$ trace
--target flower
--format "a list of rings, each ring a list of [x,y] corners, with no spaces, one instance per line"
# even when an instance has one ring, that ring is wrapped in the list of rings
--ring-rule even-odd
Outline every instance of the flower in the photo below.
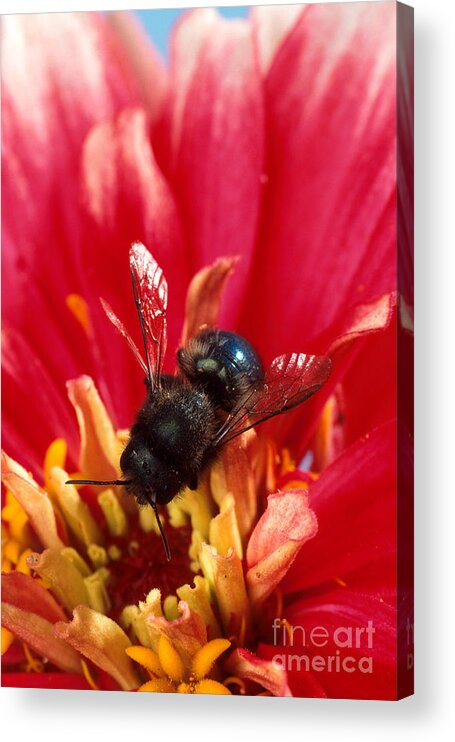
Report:
[[[84,14],[4,19],[4,346],[4,480],[8,497],[3,511],[6,573],[3,579],[6,683],[20,684],[23,670],[37,669],[43,685],[136,689],[149,682],[219,683],[233,692],[389,697],[395,692],[395,474],[393,457],[396,413],[395,116],[394,10],[392,4],[254,9],[249,21],[226,22],[210,9],[187,14],[175,28],[168,74],[127,17]],[[163,268],[170,285],[169,350],[204,317],[245,334],[267,362],[280,353],[298,350],[330,354],[335,368],[328,385],[303,406],[230,444],[199,485],[168,507],[166,527],[179,576],[159,563],[161,546],[148,509],[139,511],[117,488],[98,492],[64,485],[68,473],[109,480],[119,475],[118,460],[144,387],[133,358],[109,329],[97,297],[104,296],[133,334],[136,321],[127,279],[127,250],[134,239],[146,242]],[[310,631],[316,618],[329,630],[347,622],[361,628],[372,617],[377,634],[370,653],[380,670],[368,678],[317,670],[295,672],[273,640],[274,618],[289,633],[294,625]],[[226,648],[198,674],[193,668],[222,646]],[[66,381],[79,426],[80,454],[77,428],[63,392]],[[33,91],[24,70],[34,68]],[[148,680],[141,666],[156,676]]]
[[[158,652],[139,646],[132,647],[127,650],[128,656],[139,663],[151,673],[153,677],[139,688],[139,691],[154,692],[204,693],[230,695],[228,687],[215,680],[205,677],[211,670],[216,659],[229,648],[230,642],[225,639],[214,639],[208,642],[192,655],[188,668],[180,656],[166,636],[162,635],[158,642]]]

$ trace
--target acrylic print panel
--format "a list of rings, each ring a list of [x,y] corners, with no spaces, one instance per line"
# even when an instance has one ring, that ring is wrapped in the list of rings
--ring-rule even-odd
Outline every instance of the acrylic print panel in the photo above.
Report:
[[[413,280],[412,9],[392,1],[244,8],[177,11],[170,25],[169,12],[48,14],[3,17],[3,180],[2,184],[3,330],[2,682],[4,686],[341,698],[396,699],[412,693],[412,286]]]

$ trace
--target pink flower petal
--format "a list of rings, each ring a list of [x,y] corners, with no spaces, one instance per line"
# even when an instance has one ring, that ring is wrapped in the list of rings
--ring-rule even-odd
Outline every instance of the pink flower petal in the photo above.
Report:
[[[235,322],[255,240],[260,207],[264,138],[262,86],[258,64],[248,23],[244,21],[225,21],[214,10],[204,9],[187,14],[177,26],[171,39],[170,96],[167,113],[162,126],[163,137],[157,144],[163,154],[161,162],[177,195],[194,270],[201,268],[220,256],[242,254],[242,260],[229,293],[229,308],[222,322]],[[170,155],[163,156],[167,145]]]
[[[149,123],[143,110],[131,109],[122,113],[113,121],[103,123],[93,129],[83,147],[82,176],[86,213],[84,224],[84,242],[81,248],[81,260],[91,279],[84,289],[84,295],[89,303],[96,341],[99,365],[98,375],[106,380],[106,390],[101,389],[104,398],[108,392],[112,401],[109,406],[116,411],[121,426],[130,425],[132,412],[139,406],[143,395],[142,372],[124,342],[106,322],[106,318],[99,304],[98,296],[105,298],[142,349],[142,342],[137,314],[132,295],[128,254],[132,242],[139,241],[145,244],[164,271],[169,286],[170,306],[167,316],[169,337],[167,360],[169,370],[173,370],[175,363],[174,353],[180,337],[186,289],[189,281],[188,254],[183,239],[176,202],[158,166],[149,141]]]
[[[2,481],[13,494],[28,516],[31,525],[43,546],[58,549],[63,548],[65,544],[61,537],[62,533],[49,495],[39,487],[27,471],[4,453],[2,453]]]
[[[15,373],[24,376],[32,358],[40,362],[46,357],[46,375],[63,392],[65,380],[85,371],[93,372],[94,368],[88,352],[85,334],[72,317],[65,304],[67,295],[79,290],[82,275],[78,266],[81,232],[79,181],[80,157],[83,140],[92,125],[113,115],[125,106],[141,104],[141,98],[132,69],[121,44],[104,17],[93,13],[62,13],[6,16],[2,25],[3,74],[2,157],[3,248],[2,279],[4,306],[3,323],[7,334],[13,326],[23,342]],[[30,424],[40,418],[33,415],[33,404],[27,412],[23,393],[16,395],[18,381],[7,374],[4,384],[5,397],[18,400],[14,422],[17,429],[39,429],[41,438],[53,424],[57,399],[49,406],[43,426]],[[34,433],[29,430],[22,435],[31,443]],[[39,376],[31,374],[36,378],[29,391],[36,390]],[[44,449],[56,434],[43,441]],[[10,438],[9,415],[5,429]],[[10,453],[17,455],[16,447],[9,446]]]
[[[49,367],[20,333],[6,326],[3,331],[2,344],[2,380],[3,388],[2,423],[3,445],[15,460],[27,462],[35,477],[43,477],[43,463],[46,450],[53,440],[63,435],[68,443],[68,465],[75,470],[77,458],[77,426],[71,406],[64,393],[64,381],[57,382],[53,376]]]
[[[148,619],[148,627],[153,637],[153,643],[157,642],[160,635],[165,635],[169,640],[187,666],[191,666],[191,660],[194,655],[207,641],[207,632],[205,624],[200,615],[194,611],[190,610],[186,601],[181,600],[178,604],[178,610],[181,615],[176,619],[169,621],[164,617],[151,615]]]
[[[383,295],[366,304],[358,304],[340,316],[328,330],[315,339],[309,349],[312,353],[328,355],[332,361],[332,372],[329,379],[321,390],[295,411],[280,417],[275,421],[265,424],[264,433],[268,429],[273,430],[273,436],[277,442],[290,446],[298,461],[306,451],[318,421],[319,416],[326,401],[330,395],[343,380],[345,375],[351,367],[362,347],[370,342],[370,336],[375,344],[377,337],[396,322],[396,293]],[[394,355],[375,358],[377,368],[375,373],[392,379],[395,372]]]
[[[2,574],[2,625],[11,631],[16,637],[25,642],[42,657],[46,657],[54,664],[66,672],[75,673],[81,673],[80,657],[77,653],[63,642],[55,637],[53,630],[54,623],[65,618],[64,612],[49,593],[31,577],[17,572]]]
[[[236,649],[229,658],[226,664],[226,668],[234,675],[244,678],[258,684],[267,690],[273,695],[282,697],[292,695],[287,681],[286,672],[276,663],[264,659],[245,649]]]
[[[188,288],[185,311],[185,319],[181,341],[182,346],[205,326],[212,327],[216,326],[226,284],[233,272],[238,259],[234,257],[228,258],[219,258],[212,264],[199,271],[192,279]]]
[[[75,244],[78,232],[77,215],[78,166],[82,142],[89,128],[96,122],[111,116],[122,107],[140,102],[135,79],[123,49],[103,16],[92,13],[66,13],[50,15],[40,14],[8,16],[2,25],[4,62],[3,75],[3,145],[4,257],[3,271],[7,318],[14,318],[15,326],[28,331],[35,327],[37,306],[30,312],[30,291],[36,287],[40,304],[46,305],[46,297],[52,294],[53,302],[49,309],[54,310],[56,297],[63,295],[68,284],[67,261]],[[29,286],[28,275],[33,266],[34,287]]]
[[[107,13],[107,19],[115,31],[125,50],[128,59],[133,66],[137,81],[140,86],[142,95],[146,103],[147,111],[152,122],[156,119],[160,112],[167,89],[166,75],[163,61],[152,45],[143,27],[133,13],[118,11]]]
[[[29,576],[16,571],[6,573],[2,573],[2,597],[5,602],[28,612],[35,613],[48,621],[52,623],[66,619],[65,613],[49,592],[40,585],[38,581]]]
[[[249,540],[247,551],[247,582],[250,598],[256,604],[262,603],[273,591],[285,576],[304,543],[315,536],[317,529],[317,522],[315,514],[308,506],[308,496],[303,490],[289,490],[269,496],[267,509],[258,522]]]
[[[288,655],[285,667],[288,672],[289,684],[295,694],[299,693],[301,686],[301,676],[307,674],[306,666],[302,663],[299,671],[296,665],[289,664],[289,655],[297,656],[306,655],[312,662],[316,656],[324,661],[316,660],[317,671],[311,668],[307,673],[313,675],[321,684],[329,697],[340,698],[395,699],[397,695],[396,684],[396,661],[397,631],[395,609],[378,598],[342,588],[331,592],[300,600],[286,608],[286,619],[294,630],[292,647],[288,636],[285,646],[274,646],[275,653]],[[349,657],[347,664],[348,670],[334,671],[336,664],[332,664],[332,672],[327,668],[328,656],[337,657],[337,651],[341,661]],[[314,629],[320,638],[313,640],[311,633]],[[323,631],[316,631],[322,627]]]
[[[235,512],[240,534],[243,538],[249,533],[256,517],[257,511],[257,492],[255,484],[252,462],[256,448],[257,438],[255,432],[251,430],[238,437],[222,450],[218,459],[212,466],[210,473],[210,483],[212,495],[220,507],[227,492],[235,499]]]
[[[251,17],[253,25],[255,29],[262,70],[265,75],[268,71],[280,47],[297,22],[301,14],[305,13],[307,9],[305,6],[295,5],[289,5],[284,7],[276,6],[257,6],[251,8]]]
[[[390,422],[373,431],[346,450],[336,461],[327,468],[310,488],[311,505],[318,519],[318,531],[317,538],[305,545],[284,580],[283,589],[290,593],[335,579],[376,559],[396,553],[396,422]]]
[[[69,397],[76,411],[79,424],[81,445],[79,468],[85,478],[104,480],[110,480],[117,479],[119,475],[119,460],[121,452],[121,446],[113,428],[112,424],[91,378],[86,375],[67,383]]]
[[[298,350],[302,341],[309,342],[359,299],[366,303],[379,293],[392,291],[396,285],[395,236],[396,214],[395,5],[383,4],[345,4],[308,6],[276,54],[265,81],[265,97],[268,143],[265,171],[267,176],[256,258],[240,327],[264,356],[272,357],[284,352]],[[265,300],[258,301],[258,285]]]
[[[85,606],[81,605],[74,609],[72,621],[67,623],[61,622],[57,623],[54,629],[56,636],[74,648],[115,679],[123,690],[131,690],[139,686],[140,680],[132,663],[124,650],[132,644],[119,625],[109,618]]]

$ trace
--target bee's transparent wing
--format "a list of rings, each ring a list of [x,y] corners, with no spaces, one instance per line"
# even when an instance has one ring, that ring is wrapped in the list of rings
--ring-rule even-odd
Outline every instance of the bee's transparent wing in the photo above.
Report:
[[[247,430],[272,417],[290,410],[303,402],[320,389],[330,376],[332,365],[329,357],[293,353],[280,356],[275,359],[265,374],[264,380],[258,388],[250,392],[228,416],[215,437],[215,445],[223,445]]]
[[[137,360],[144,372],[144,373],[148,375],[148,369],[136,345],[123,324],[115,314],[109,304],[102,298],[100,300],[103,308],[108,318],[116,328],[120,334],[124,337]]]
[[[168,290],[167,284],[161,268],[142,243],[133,243],[129,255],[134,297],[140,322],[143,338],[146,357],[146,367],[151,389],[155,390],[158,386],[167,345],[167,330],[166,315]]]

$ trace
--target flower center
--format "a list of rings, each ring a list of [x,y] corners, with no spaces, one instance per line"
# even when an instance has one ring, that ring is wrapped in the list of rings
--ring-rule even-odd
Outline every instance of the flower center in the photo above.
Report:
[[[145,532],[137,522],[131,528],[128,538],[113,539],[112,543],[119,551],[119,558],[110,561],[109,566],[110,577],[109,594],[112,604],[110,615],[116,620],[126,605],[134,605],[143,600],[152,588],[159,588],[162,596],[175,595],[176,589],[186,583],[192,583],[195,574],[190,567],[188,552],[191,541],[191,526],[185,525],[174,527],[167,523],[166,532],[172,555],[170,563],[166,558],[161,537],[153,531]]]

